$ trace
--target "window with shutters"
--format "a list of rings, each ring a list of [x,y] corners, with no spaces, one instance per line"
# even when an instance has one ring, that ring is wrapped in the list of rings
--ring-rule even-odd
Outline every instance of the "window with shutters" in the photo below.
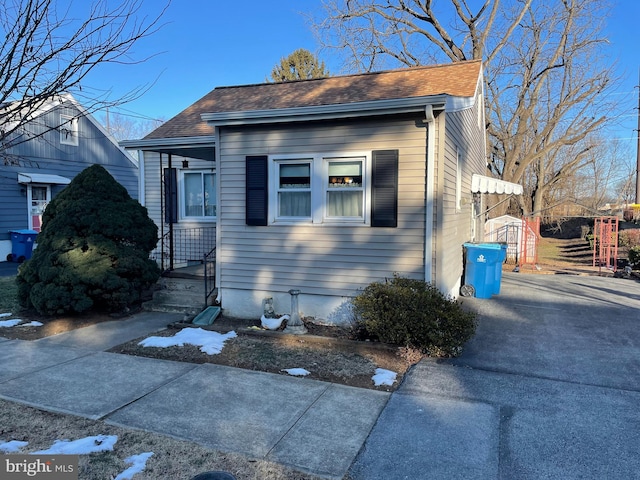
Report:
[[[246,156],[246,179],[245,192],[246,224],[252,226],[266,226],[270,224],[285,224],[289,223],[365,225],[373,227],[398,227],[398,176],[399,150],[377,150],[370,152],[354,152],[334,154]]]

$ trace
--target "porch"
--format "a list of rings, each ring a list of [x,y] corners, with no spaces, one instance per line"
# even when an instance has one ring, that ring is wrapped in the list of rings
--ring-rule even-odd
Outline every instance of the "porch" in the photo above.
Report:
[[[172,228],[159,239],[158,246],[151,254],[151,258],[157,262],[162,271],[161,277],[153,294],[153,299],[144,305],[145,309],[153,311],[176,312],[190,316],[195,315],[208,306],[213,305],[217,296],[215,266],[216,255],[215,242],[215,227],[199,227],[195,228]]]

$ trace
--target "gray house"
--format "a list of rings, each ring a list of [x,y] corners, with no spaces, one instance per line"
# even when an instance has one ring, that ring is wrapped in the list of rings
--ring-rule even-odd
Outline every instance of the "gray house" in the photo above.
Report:
[[[481,175],[486,171],[482,65],[479,60],[458,63],[302,81],[217,88],[141,140],[124,142],[125,147],[140,150],[141,200],[164,233],[159,249],[174,269],[198,261],[206,250],[216,247],[216,296],[228,316],[257,318],[261,315],[264,298],[273,297],[276,312],[289,312],[291,289],[300,289],[300,314],[336,323],[346,320],[348,300],[367,284],[398,274],[431,282],[443,292],[457,298],[463,274],[463,243],[482,238],[482,193],[499,181]],[[472,185],[485,185],[472,193]]]
[[[137,161],[117,143],[95,119],[68,93],[48,102],[19,132],[6,140],[5,145],[0,146],[0,240],[0,260],[6,259],[12,251],[10,230],[40,230],[42,214],[48,202],[80,172],[92,164],[101,164],[127,189],[133,198],[138,198],[138,184]]]

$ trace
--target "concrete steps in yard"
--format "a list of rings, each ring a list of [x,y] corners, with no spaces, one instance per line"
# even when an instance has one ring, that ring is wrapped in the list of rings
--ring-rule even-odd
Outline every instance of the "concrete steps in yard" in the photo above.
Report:
[[[143,306],[147,311],[156,311],[176,313],[183,313],[187,316],[194,316],[201,312],[207,306],[205,303],[205,286],[203,277],[187,278],[178,278],[171,276],[166,277],[161,277],[153,294],[152,300],[144,303]],[[208,303],[210,306],[217,296],[215,291],[209,299]]]

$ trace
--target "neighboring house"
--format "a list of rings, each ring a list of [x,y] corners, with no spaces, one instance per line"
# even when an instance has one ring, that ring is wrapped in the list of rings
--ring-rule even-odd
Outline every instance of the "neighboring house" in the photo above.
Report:
[[[265,297],[273,297],[276,312],[288,312],[291,304],[289,289],[299,289],[300,314],[341,324],[349,316],[348,300],[371,282],[391,277],[394,273],[431,282],[443,292],[457,298],[463,271],[463,242],[483,239],[482,193],[499,181],[484,177],[472,194],[472,176],[486,172],[482,64],[478,61],[291,82],[217,88],[141,140],[123,142],[124,147],[139,149],[142,200],[165,236],[160,249],[174,261],[173,267],[199,260],[206,249],[217,247],[216,278],[219,300],[227,316],[259,318]],[[195,238],[205,239],[197,246]]]
[[[133,198],[138,198],[138,184],[137,161],[117,143],[95,119],[69,94],[64,94],[48,103],[15,134],[6,140],[4,145],[0,144],[0,238],[0,260],[6,259],[12,250],[9,231],[27,229],[40,231],[43,212],[47,205],[79,172],[94,164],[101,164],[125,187]]]

